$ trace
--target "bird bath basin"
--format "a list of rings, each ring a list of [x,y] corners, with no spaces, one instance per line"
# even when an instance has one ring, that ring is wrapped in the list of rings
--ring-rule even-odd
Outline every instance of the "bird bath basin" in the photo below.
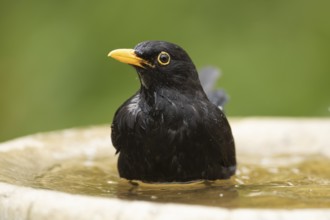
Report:
[[[311,119],[279,118],[230,118],[231,124],[237,147],[238,170],[236,175],[229,180],[183,184],[147,184],[138,182],[130,183],[118,177],[116,166],[117,157],[110,141],[110,126],[99,126],[74,129],[31,135],[0,144],[0,219],[158,219],[180,218],[191,219],[245,219],[249,216],[254,219],[273,219],[274,215],[286,219],[298,218],[303,219],[327,219],[330,215],[330,146],[329,142],[330,126],[330,119],[326,118]]]

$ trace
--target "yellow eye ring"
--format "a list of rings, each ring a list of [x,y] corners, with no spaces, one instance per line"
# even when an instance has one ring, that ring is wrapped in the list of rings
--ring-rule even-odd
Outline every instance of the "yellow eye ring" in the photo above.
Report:
[[[160,63],[162,65],[168,65],[170,62],[170,56],[167,52],[161,51],[163,52],[160,52],[157,59],[158,63]]]

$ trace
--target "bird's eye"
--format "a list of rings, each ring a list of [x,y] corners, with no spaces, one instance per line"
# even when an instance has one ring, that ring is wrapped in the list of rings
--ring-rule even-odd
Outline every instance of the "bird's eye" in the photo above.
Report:
[[[170,62],[170,55],[166,52],[162,52],[160,53],[159,54],[157,59],[158,61],[161,65],[168,65]]]

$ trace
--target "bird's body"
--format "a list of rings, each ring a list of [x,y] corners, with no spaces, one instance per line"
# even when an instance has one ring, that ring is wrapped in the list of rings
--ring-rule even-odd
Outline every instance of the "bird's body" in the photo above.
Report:
[[[150,182],[182,182],[198,180],[207,180],[226,179],[235,173],[236,165],[234,141],[229,124],[224,114],[218,107],[209,101],[199,81],[197,72],[189,57],[179,46],[165,42],[150,41],[139,44],[135,49],[133,55],[138,57],[138,63],[125,62],[136,67],[141,83],[141,89],[123,104],[116,112],[112,125],[112,143],[119,153],[118,168],[120,176],[130,180],[140,180]],[[166,59],[160,60],[160,55],[163,51],[171,57],[168,64]]]

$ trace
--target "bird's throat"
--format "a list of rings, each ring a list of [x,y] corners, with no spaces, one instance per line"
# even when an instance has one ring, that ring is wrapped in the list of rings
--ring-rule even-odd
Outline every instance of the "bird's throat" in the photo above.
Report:
[[[148,83],[146,81],[143,77],[141,73],[138,71],[137,72],[139,76],[139,79],[142,87],[146,88],[144,89],[149,89]]]

